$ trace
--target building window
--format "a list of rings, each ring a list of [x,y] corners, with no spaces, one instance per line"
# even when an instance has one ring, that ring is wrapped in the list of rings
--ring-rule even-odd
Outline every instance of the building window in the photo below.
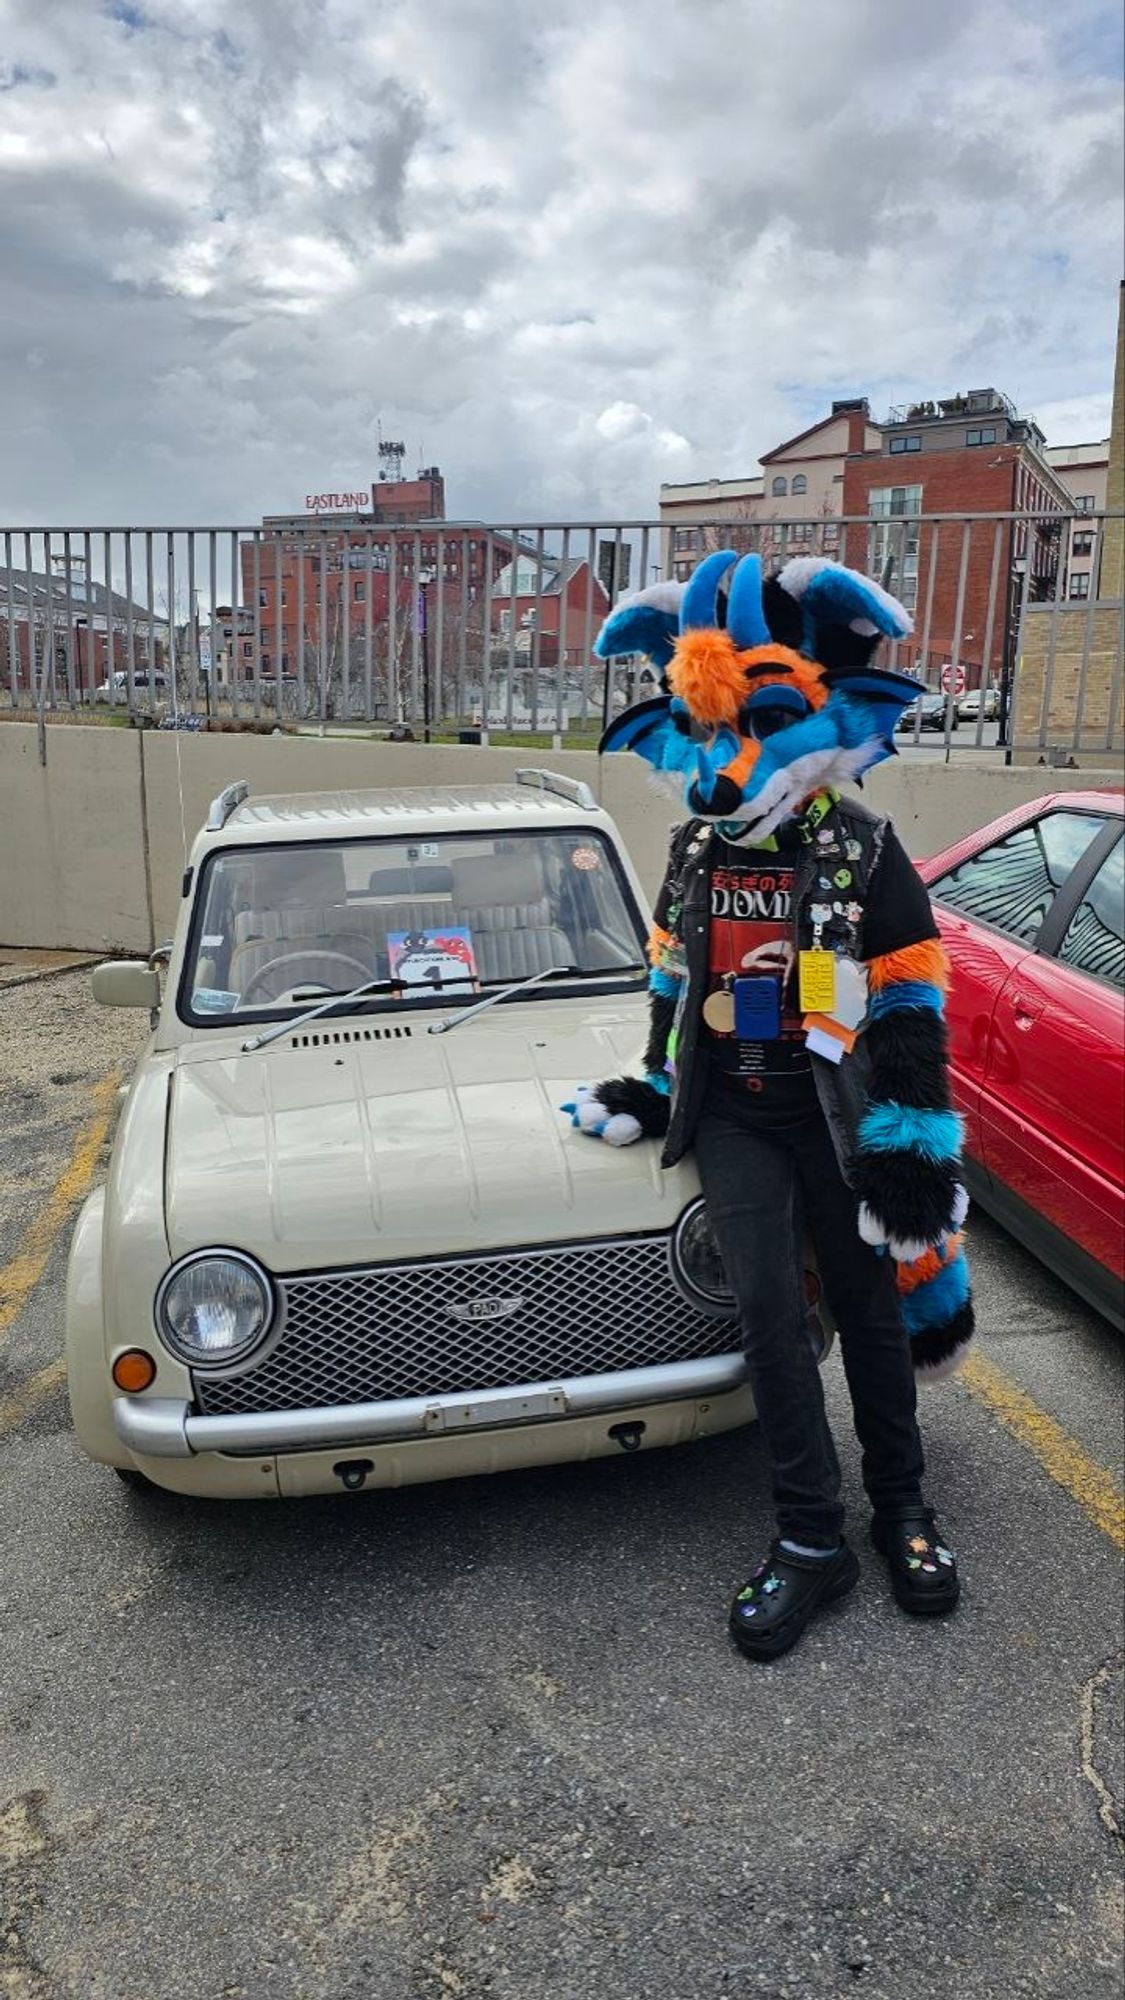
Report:
[[[1077,496],[1075,503],[1076,511],[1081,514],[1092,514],[1095,509],[1095,495],[1090,495]]]
[[[258,597],[259,608],[268,608],[269,599],[268,592],[265,588],[259,588]]]
[[[791,492],[794,496],[799,495],[804,495],[807,491],[807,479],[805,475],[798,474],[793,477],[791,485]]]
[[[253,657],[253,645],[251,641],[244,641],[242,647],[242,653],[244,658],[249,659]]]
[[[1069,589],[1068,594],[1071,599],[1087,599],[1089,595],[1090,577],[1088,572],[1079,572],[1071,575],[1069,579]]]
[[[1077,557],[1091,556],[1093,544],[1093,531],[1081,530],[1074,533],[1072,541],[1072,556]]]
[[[364,602],[365,597],[365,585],[364,581],[360,580],[353,583],[353,600],[358,603]]]
[[[995,443],[997,434],[994,426],[975,429],[971,429],[966,432],[966,446],[971,446],[989,445]]]
[[[699,547],[700,531],[694,528],[676,528],[674,532],[673,540],[675,551],[692,551]]]
[[[868,571],[874,577],[883,578],[890,563],[889,587],[908,609],[913,609],[917,599],[920,530],[917,518],[921,511],[923,490],[920,484],[870,490],[869,511],[874,520],[869,530]]]
[[[787,493],[787,481],[785,477],[778,475],[773,478],[771,488],[771,492],[774,497],[785,497]]]
[[[891,454],[896,455],[904,453],[920,452],[922,441],[920,435],[913,434],[891,437],[889,449]]]
[[[679,561],[675,565],[675,571],[676,579],[680,581],[687,581],[692,572],[692,567],[690,563]]]

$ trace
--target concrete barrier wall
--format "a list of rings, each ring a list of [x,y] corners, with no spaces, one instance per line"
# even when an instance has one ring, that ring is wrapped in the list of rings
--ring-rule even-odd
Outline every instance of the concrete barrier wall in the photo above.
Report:
[[[551,765],[589,783],[616,820],[650,896],[659,883],[675,803],[655,789],[641,761],[625,755],[600,761],[594,754],[357,742],[312,737],[198,736],[81,726],[47,727],[47,767],[38,764],[35,727],[10,723],[0,727],[0,944],[143,952],[173,930],[185,851],[216,793],[235,778],[247,778],[254,793],[510,781],[520,765]],[[920,859],[1028,800],[1048,793],[1105,784],[1106,773],[994,767],[970,761],[926,762],[908,758],[881,765],[868,779],[865,795],[873,808],[891,815],[910,854]]]

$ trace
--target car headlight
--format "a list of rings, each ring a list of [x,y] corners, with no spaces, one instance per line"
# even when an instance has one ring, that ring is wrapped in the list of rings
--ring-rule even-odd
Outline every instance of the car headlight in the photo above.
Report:
[[[265,1271],[241,1252],[221,1250],[193,1254],[174,1267],[164,1278],[156,1299],[157,1324],[165,1342],[178,1357],[194,1367],[220,1367],[244,1359],[267,1336],[276,1311],[273,1290]]]
[[[673,1236],[672,1251],[673,1267],[682,1287],[697,1305],[717,1316],[736,1316],[736,1304],[710,1224],[704,1201],[700,1198],[688,1206],[680,1217]]]

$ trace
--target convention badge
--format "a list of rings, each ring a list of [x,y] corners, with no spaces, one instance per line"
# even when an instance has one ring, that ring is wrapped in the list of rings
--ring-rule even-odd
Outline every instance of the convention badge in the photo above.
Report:
[[[782,1030],[782,981],[775,975],[735,977],[733,989],[734,1029],[737,1036],[743,1041],[770,1041],[780,1038]]]
[[[830,1011],[833,1020],[846,1030],[856,1030],[864,1018],[867,1007],[867,970],[853,958],[843,955],[836,962],[835,1002]]]
[[[709,994],[703,1005],[702,1014],[705,1023],[714,1033],[732,1035],[735,1029],[735,1003],[733,991],[724,986]]]
[[[798,957],[799,1006],[803,1014],[815,1013],[832,1014],[835,1005],[837,961],[833,953],[815,947],[800,951]]]

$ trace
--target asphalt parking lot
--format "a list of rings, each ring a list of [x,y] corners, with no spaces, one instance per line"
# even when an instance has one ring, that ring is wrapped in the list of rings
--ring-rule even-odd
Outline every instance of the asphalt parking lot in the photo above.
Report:
[[[78,1198],[100,1171],[115,1093],[145,1035],[138,1017],[94,1008],[83,971],[0,963],[0,1994],[6,2000],[562,2000],[600,1994],[628,2000],[824,2000],[846,1993],[896,2000],[1120,1999],[1122,1976],[1122,1340],[979,1215],[970,1235],[981,1335],[974,1374],[923,1399],[931,1490],[966,1571],[964,1600],[954,1620],[912,1624],[895,1607],[870,1551],[838,1360],[828,1379],[864,1573],[861,1588],[788,1658],[763,1669],[730,1652],[725,1607],[768,1529],[766,1473],[753,1429],[685,1450],[484,1481],[301,1503],[202,1503],[134,1493],[81,1457],[70,1433],[60,1357],[66,1240]]]

